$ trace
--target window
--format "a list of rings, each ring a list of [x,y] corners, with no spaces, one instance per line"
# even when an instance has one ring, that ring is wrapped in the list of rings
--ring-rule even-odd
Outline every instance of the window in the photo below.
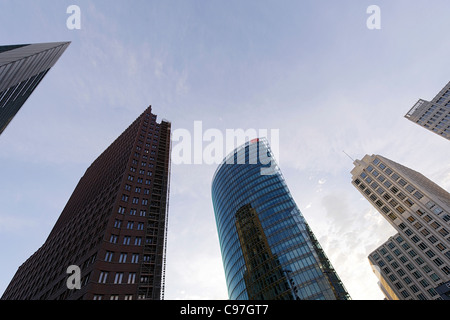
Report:
[[[434,221],[430,224],[434,229],[438,229],[440,227],[440,223],[439,225],[436,221]]]
[[[139,258],[139,254],[137,253],[133,253],[131,263],[138,263]]]
[[[120,272],[116,273],[114,281],[114,284],[121,284],[122,282],[123,276],[123,272]]]
[[[137,228],[137,230],[143,230],[144,228],[144,223],[140,222],[139,221]]]
[[[402,201],[403,200],[407,197],[401,192],[399,193],[398,193],[397,197],[398,195],[398,199],[399,197]]]
[[[415,197],[419,200],[424,196],[418,191],[417,191],[412,195]]]
[[[135,282],[136,277],[136,273],[130,272],[128,276],[128,284],[134,284]]]
[[[136,237],[135,240],[135,245],[141,245],[142,237]]]
[[[119,263],[126,263],[127,253],[121,253],[119,259]]]
[[[107,251],[105,255],[105,261],[107,262],[111,262],[113,257],[113,252],[109,251]]]
[[[113,244],[117,243],[118,236],[116,235],[111,235],[110,238],[110,243],[115,243]]]
[[[127,224],[127,229],[133,229],[134,223],[133,221],[129,221]]]
[[[115,228],[120,228],[121,226],[121,222],[123,221],[116,219],[114,225]]]
[[[107,271],[101,271],[99,277],[98,283],[106,283],[107,279],[108,273]]]
[[[129,236],[124,236],[123,240],[123,244],[125,245],[129,245],[130,243],[130,241],[131,237]]]
[[[395,209],[400,213],[401,213],[405,212],[405,209],[401,206],[399,206]]]
[[[413,204],[414,206],[414,202],[412,201],[408,198],[404,201],[410,208]]]

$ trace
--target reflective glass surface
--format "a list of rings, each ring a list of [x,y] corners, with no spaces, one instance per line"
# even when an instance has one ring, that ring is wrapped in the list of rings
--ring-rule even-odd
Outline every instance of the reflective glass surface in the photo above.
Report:
[[[233,300],[316,299],[349,299],[348,295],[318,243],[293,199],[278,167],[266,139],[255,139],[236,149],[220,164],[213,178],[212,187],[212,197],[229,297]]]

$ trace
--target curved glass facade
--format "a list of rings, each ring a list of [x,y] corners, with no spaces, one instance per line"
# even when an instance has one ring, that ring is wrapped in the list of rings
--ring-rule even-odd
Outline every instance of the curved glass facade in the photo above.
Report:
[[[268,143],[265,139],[255,139],[236,149],[226,157],[216,170],[212,183],[212,198],[229,296],[230,300],[287,300],[298,299],[321,300],[350,299],[349,296],[295,203],[280,171],[274,159]]]

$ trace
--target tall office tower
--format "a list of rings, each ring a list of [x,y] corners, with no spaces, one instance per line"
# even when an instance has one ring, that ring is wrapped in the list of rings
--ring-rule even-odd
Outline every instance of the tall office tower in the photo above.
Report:
[[[19,268],[1,299],[89,299],[164,299],[164,280],[170,165],[170,137],[171,123],[163,120],[158,124],[150,106],[93,162],[79,182],[44,244],[25,262]],[[80,289],[72,289],[77,283],[76,273],[68,268],[73,265],[80,268]]]
[[[37,86],[70,44],[70,42],[57,42],[53,43],[28,44],[0,46],[0,135],[4,130]]]
[[[421,174],[415,171],[379,155],[366,155],[363,159],[354,161],[355,167],[352,171],[352,183],[357,189],[398,232],[385,243],[369,255],[369,261],[380,280],[380,286],[387,299],[412,300],[422,299],[427,300],[442,298],[435,288],[450,282],[450,194]]]
[[[348,300],[350,297],[298,208],[273,157],[270,147],[266,139],[254,139],[237,148],[226,157],[216,170],[212,183],[212,197],[229,297],[233,300],[303,300],[309,299]]]
[[[427,101],[420,99],[404,117],[409,120],[449,140],[450,140],[450,81],[434,98],[432,101]]]

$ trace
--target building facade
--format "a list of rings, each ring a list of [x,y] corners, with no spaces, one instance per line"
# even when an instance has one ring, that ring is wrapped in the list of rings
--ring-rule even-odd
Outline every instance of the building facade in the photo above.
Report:
[[[405,118],[449,140],[450,140],[450,81],[434,98],[432,101],[428,101],[420,99],[410,110],[405,116]]]
[[[2,299],[34,300],[39,299],[49,300],[104,299],[112,300],[133,299],[151,299],[156,300],[164,298],[164,284],[170,166],[170,139],[171,123],[164,120],[159,123],[149,107],[93,162],[79,182],[44,244],[28,259],[19,268],[3,295]],[[72,289],[68,282],[71,275],[68,271],[69,266],[77,266],[80,271],[79,279],[80,289]]]
[[[0,134],[1,134],[51,68],[57,61],[71,42],[56,42],[54,43],[49,43],[29,44],[0,46]]]
[[[229,297],[234,300],[348,300],[350,297],[298,208],[291,195],[266,139],[255,139],[239,147],[229,154],[218,167],[212,180],[212,197]]]
[[[450,280],[450,194],[420,173],[379,155],[366,155],[363,159],[354,161],[355,167],[352,171],[352,184],[380,213],[395,229],[398,233],[391,237],[382,245],[369,255],[369,261],[380,282],[380,287],[388,300],[439,300],[443,298],[436,289]]]

